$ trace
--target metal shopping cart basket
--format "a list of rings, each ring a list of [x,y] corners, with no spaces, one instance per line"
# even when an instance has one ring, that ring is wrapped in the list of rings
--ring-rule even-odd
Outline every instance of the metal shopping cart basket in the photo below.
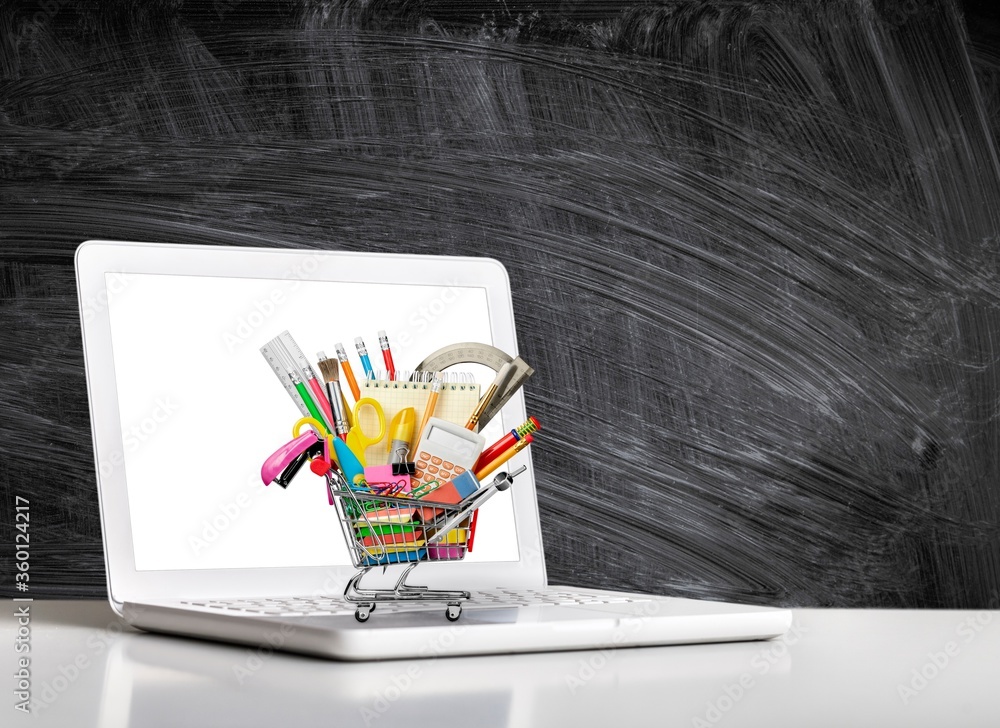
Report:
[[[491,482],[457,504],[408,497],[404,494],[386,496],[361,488],[352,488],[338,471],[331,471],[326,475],[331,497],[334,501],[353,565],[360,570],[349,580],[344,593],[345,599],[358,605],[355,614],[357,621],[366,622],[378,602],[447,602],[446,615],[448,620],[455,621],[462,615],[462,601],[471,598],[468,591],[431,589],[425,586],[407,584],[406,579],[414,568],[424,562],[462,560],[468,551],[472,513],[496,493],[508,489],[514,477],[524,471],[523,467],[510,474],[500,473]],[[396,564],[405,565],[394,588],[363,589],[360,582],[371,569]]]

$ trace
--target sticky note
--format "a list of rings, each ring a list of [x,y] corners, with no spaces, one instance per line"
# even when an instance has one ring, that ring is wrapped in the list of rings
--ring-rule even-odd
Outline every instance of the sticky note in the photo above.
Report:
[[[383,486],[392,486],[389,490],[393,493],[409,493],[411,489],[411,481],[410,476],[405,474],[399,475],[394,474],[394,466],[390,465],[383,465],[379,466],[369,466],[364,468],[364,475],[367,483]]]

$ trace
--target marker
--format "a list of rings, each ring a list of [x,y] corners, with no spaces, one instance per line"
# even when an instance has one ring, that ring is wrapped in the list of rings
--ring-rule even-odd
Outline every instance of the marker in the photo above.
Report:
[[[361,399],[359,386],[357,383],[347,356],[346,350],[342,343],[336,343],[335,348],[337,355],[355,401]]]
[[[334,439],[333,444],[338,462],[339,461],[341,469],[349,487],[355,490],[366,490],[367,488],[364,479],[364,467],[347,445],[341,439]]]
[[[355,342],[358,353],[367,379],[374,379],[374,371],[369,358],[366,347],[361,337],[356,337]]]
[[[407,462],[415,423],[415,410],[412,406],[402,409],[392,418],[389,428],[389,440],[388,445],[390,456],[389,463],[394,464]]]
[[[535,417],[531,416],[522,424],[515,428],[484,450],[475,464],[474,469],[481,468],[490,462],[498,455],[507,449],[512,446],[524,436],[541,429],[541,425]]]
[[[533,434],[526,435],[512,447],[509,448],[497,457],[475,473],[475,477],[480,480],[486,477],[521,451],[533,442]]]
[[[379,344],[381,349],[389,380],[391,381],[395,379],[395,368],[386,332],[383,330],[379,330],[378,333]]]

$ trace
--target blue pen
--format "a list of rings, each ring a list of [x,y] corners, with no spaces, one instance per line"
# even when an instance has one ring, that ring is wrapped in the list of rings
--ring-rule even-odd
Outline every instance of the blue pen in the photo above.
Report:
[[[366,347],[361,337],[356,337],[355,342],[358,353],[367,379],[374,379],[374,371],[369,358]]]

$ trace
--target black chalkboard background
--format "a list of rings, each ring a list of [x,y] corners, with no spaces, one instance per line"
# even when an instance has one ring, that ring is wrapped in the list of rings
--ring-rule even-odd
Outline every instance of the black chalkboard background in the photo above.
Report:
[[[73,249],[85,239],[486,255],[502,260],[511,272],[522,355],[539,371],[527,389],[529,409],[546,424],[535,454],[550,579],[564,582],[781,605],[997,607],[1000,584],[1000,288],[997,58],[993,20],[929,0],[870,4],[845,0],[773,3],[457,2],[252,2],[248,0],[116,2],[7,2],[0,10],[0,495],[0,592],[13,597],[13,498],[31,498],[31,596],[103,596],[105,587],[73,267]]]

